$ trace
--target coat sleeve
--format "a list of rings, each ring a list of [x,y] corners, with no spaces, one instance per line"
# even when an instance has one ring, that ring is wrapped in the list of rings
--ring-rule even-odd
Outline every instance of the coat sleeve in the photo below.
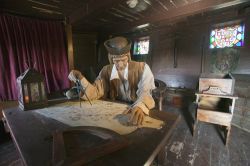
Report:
[[[85,100],[87,100],[87,99],[86,94],[91,101],[92,100],[97,99],[98,99],[104,96],[106,88],[107,84],[106,86],[106,81],[104,79],[103,74],[103,70],[105,69],[102,69],[100,73],[99,72],[99,76],[96,79],[92,85],[84,76],[81,80],[81,83],[84,89],[85,89],[85,93],[86,95],[85,95],[84,94],[81,98]]]
[[[153,74],[151,70],[147,64],[145,64],[143,73],[141,79],[138,84],[138,89],[136,93],[137,95],[137,99],[133,105],[133,107],[137,107],[136,106],[141,108],[145,114],[149,115],[149,110],[155,107],[155,103],[153,98],[152,95],[152,90],[155,89],[154,78]]]

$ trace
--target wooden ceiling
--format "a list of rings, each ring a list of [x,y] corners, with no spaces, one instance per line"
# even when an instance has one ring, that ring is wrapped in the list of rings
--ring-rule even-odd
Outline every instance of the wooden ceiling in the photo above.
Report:
[[[5,12],[26,16],[38,18],[66,20],[72,25],[74,31],[109,31],[126,32],[133,31],[141,25],[148,26],[148,28],[153,28],[163,24],[170,24],[175,21],[181,19],[201,13],[219,10],[230,7],[242,5],[250,5],[250,0],[0,0],[1,10]]]

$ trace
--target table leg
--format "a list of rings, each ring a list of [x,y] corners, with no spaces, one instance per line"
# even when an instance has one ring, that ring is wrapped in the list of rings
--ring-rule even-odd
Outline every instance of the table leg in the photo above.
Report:
[[[192,136],[194,136],[196,128],[198,122],[197,115],[197,108],[195,108],[195,114],[193,126]]]
[[[162,105],[163,97],[161,95],[158,102],[159,111],[162,111]]]
[[[231,124],[230,126],[227,126],[226,129],[226,136],[225,134],[226,137],[225,138],[226,140],[225,143],[227,147],[230,139],[231,128]]]

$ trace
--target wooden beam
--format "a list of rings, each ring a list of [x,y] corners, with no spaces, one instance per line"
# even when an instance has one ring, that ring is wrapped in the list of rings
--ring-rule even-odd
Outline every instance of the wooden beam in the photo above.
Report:
[[[97,0],[93,0],[87,3],[82,7],[81,7],[77,10],[72,13],[69,17],[69,21],[72,25],[73,24],[83,19],[88,17],[89,18],[90,16],[99,14],[104,11],[122,2],[124,2],[127,0],[107,0],[103,1]]]
[[[74,68],[74,62],[73,47],[73,43],[72,32],[72,28],[70,24],[66,24],[65,26],[66,30],[67,41],[68,55],[69,71],[73,70]]]
[[[172,10],[170,10],[164,14],[159,14],[153,15],[132,23],[127,23],[123,25],[119,25],[119,28],[114,31],[115,33],[127,31],[129,29],[134,28],[139,25],[141,25],[147,23],[153,23],[163,21],[167,22],[171,22],[173,20],[179,19],[185,17],[199,13],[216,10],[219,9],[241,4],[247,2],[249,2],[249,0],[201,0],[203,1],[193,2],[195,3],[190,3],[181,7],[176,8]]]

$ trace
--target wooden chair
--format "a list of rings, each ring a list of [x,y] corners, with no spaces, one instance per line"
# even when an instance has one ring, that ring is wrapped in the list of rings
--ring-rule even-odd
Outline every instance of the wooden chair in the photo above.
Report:
[[[152,91],[153,97],[156,103],[157,103],[157,108],[158,106],[159,111],[162,111],[163,100],[164,100],[166,93],[167,87],[166,83],[160,80],[156,79],[155,80],[155,84],[156,88]]]

